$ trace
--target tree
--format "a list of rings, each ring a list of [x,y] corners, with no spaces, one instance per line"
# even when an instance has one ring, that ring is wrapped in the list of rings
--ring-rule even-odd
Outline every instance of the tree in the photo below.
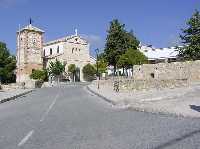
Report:
[[[68,67],[68,72],[70,72],[72,77],[73,83],[75,79],[76,68],[76,65],[74,64],[70,64]]]
[[[126,68],[130,68],[129,67],[131,64],[131,60],[129,59],[129,55],[128,57],[126,53],[122,55],[121,55],[117,63],[117,67],[120,68],[124,68],[122,69]]]
[[[102,54],[99,54],[97,62],[98,66],[98,69],[99,73],[106,73],[107,69],[108,63],[107,61],[104,53],[100,53]],[[97,66],[95,63],[95,66],[94,64],[96,70]]]
[[[141,52],[139,50],[129,49],[126,53],[126,54],[129,59],[131,63],[130,62],[131,66],[132,68],[133,66],[134,65],[139,65],[143,64],[147,62],[147,57]]]
[[[0,43],[0,81],[3,83],[8,83],[15,82],[15,76],[14,71],[16,68],[16,61],[15,56],[12,56],[7,48],[5,43],[1,42]]]
[[[130,68],[133,68],[133,65],[140,65],[147,62],[147,59],[145,55],[141,52],[139,50],[133,49],[132,50],[131,48],[127,50],[125,54],[121,55],[118,62],[117,61],[117,65],[119,68],[123,68],[123,76],[124,74],[124,69],[126,70]]]
[[[50,62],[50,64],[48,70],[49,75],[51,75],[55,77],[56,78],[57,78],[58,83],[60,78],[60,77],[65,70],[65,66],[59,61],[58,62],[57,58],[55,62]]]
[[[180,36],[181,39],[184,46],[180,48],[179,49],[179,53],[180,57],[181,57],[187,60],[195,60],[200,59],[200,15],[199,11],[196,10],[190,19],[186,23],[188,27],[184,29],[182,29],[183,34],[181,35]]]
[[[114,66],[114,75],[116,71],[116,66],[119,59],[121,55],[125,53],[127,49],[132,48],[137,49],[139,42],[133,34],[133,32],[127,32],[125,29],[125,25],[120,23],[117,19],[115,19],[110,23],[110,27],[108,31],[108,35],[107,35],[105,48],[104,52],[107,60],[108,61],[108,65],[110,65]]]
[[[129,31],[131,32],[126,32],[125,35],[125,48],[126,50],[131,49],[138,49],[138,47],[140,43],[135,36],[133,32],[133,30]]]
[[[107,66],[108,64],[106,60],[101,59],[96,63],[98,63],[99,71],[99,73],[106,73],[107,69]]]
[[[30,78],[35,80],[44,81],[48,79],[47,71],[45,70],[34,70],[30,76]]]
[[[82,72],[83,72],[83,76],[86,81],[92,81],[93,80],[96,73],[96,70],[94,66],[90,64],[88,64],[84,66]]]

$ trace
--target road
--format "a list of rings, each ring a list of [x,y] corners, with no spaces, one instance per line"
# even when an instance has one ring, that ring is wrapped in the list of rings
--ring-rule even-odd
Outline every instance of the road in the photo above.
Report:
[[[64,85],[59,87],[38,89],[27,95],[16,100],[0,104],[0,149],[163,149],[167,148],[180,149],[196,149],[200,148],[200,119],[180,118],[163,115],[154,114],[132,111],[113,107],[98,97],[90,93],[86,90],[84,85]]]

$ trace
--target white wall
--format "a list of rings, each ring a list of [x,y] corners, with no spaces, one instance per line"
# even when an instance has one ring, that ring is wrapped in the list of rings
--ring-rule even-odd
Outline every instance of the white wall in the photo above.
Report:
[[[50,54],[50,49],[52,49],[52,55],[60,54],[63,53],[63,42],[59,42],[61,43],[58,43],[46,46],[43,47],[43,54],[45,50],[45,55],[43,56],[49,56]],[[59,45],[59,53],[57,53],[57,49]]]

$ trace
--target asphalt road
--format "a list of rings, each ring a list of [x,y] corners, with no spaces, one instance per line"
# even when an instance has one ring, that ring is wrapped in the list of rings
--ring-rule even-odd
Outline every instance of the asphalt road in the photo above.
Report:
[[[163,149],[167,148],[180,149],[196,149],[200,148],[200,119],[179,118],[162,115],[139,112],[120,109],[113,107],[100,98],[89,93],[83,85],[66,85],[66,86],[51,88],[44,88],[33,92],[16,100],[0,104],[0,149],[82,149]]]

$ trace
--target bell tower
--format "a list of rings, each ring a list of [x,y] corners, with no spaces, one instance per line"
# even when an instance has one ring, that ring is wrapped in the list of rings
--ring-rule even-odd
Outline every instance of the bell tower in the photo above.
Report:
[[[30,18],[30,22],[29,25],[25,26],[25,27],[18,30],[17,33],[17,61],[16,82],[25,82],[29,80],[30,80],[30,75],[32,72],[34,70],[43,68],[42,52],[43,42],[43,37],[44,31],[32,25],[32,22]]]

